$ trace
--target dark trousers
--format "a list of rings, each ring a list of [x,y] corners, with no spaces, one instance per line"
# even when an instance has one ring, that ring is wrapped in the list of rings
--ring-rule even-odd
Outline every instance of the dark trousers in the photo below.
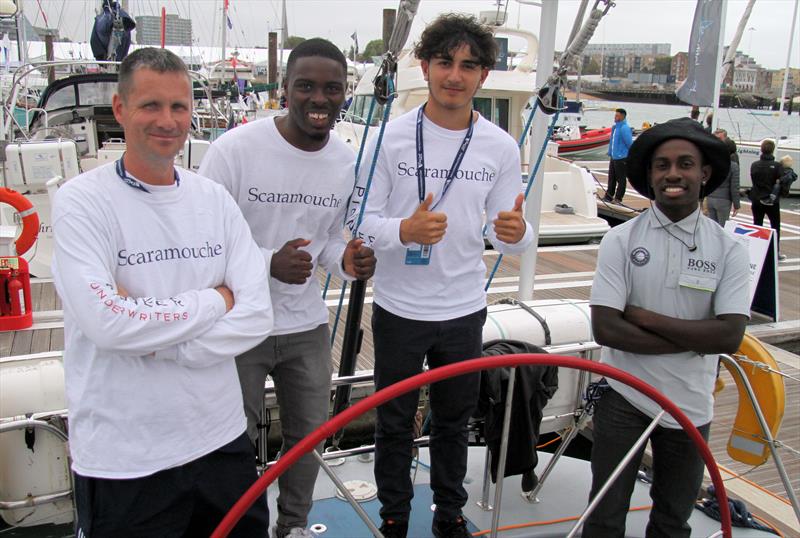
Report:
[[[776,233],[776,245],[779,252],[780,250],[779,242],[780,240],[780,210],[779,197],[772,206],[767,206],[762,204],[757,200],[752,201],[751,209],[753,216],[753,223],[759,226],[763,226],[764,218],[765,215],[769,218],[770,226]]]
[[[399,317],[374,304],[372,322],[375,352],[375,382],[377,391],[421,372],[425,356],[431,369],[481,356],[482,328],[486,318],[486,308],[463,317],[445,321],[418,321]],[[431,425],[431,486],[437,509],[434,517],[438,520],[452,520],[459,516],[467,500],[467,494],[462,483],[466,473],[468,442],[466,426],[477,403],[480,373],[476,372],[435,383],[430,387]],[[415,390],[392,400],[378,407],[375,439],[376,449],[374,470],[383,519],[408,520],[413,492],[410,470],[412,458],[413,422],[418,405],[419,391]]]
[[[606,198],[611,199],[622,200],[626,190],[626,183],[627,179],[626,170],[626,159],[621,159],[613,160],[613,159],[609,161],[608,175],[608,182],[606,194]]]
[[[690,537],[691,529],[687,522],[692,512],[697,494],[702,483],[704,463],[693,443],[682,429],[674,429],[657,426],[650,436],[653,453],[653,481],[650,492],[653,503],[646,531],[647,538],[671,538]],[[615,391],[609,389],[602,397],[595,410],[591,462],[593,476],[590,498],[595,496],[621,460],[652,421],[650,417],[642,413]],[[594,538],[621,538],[625,536],[625,522],[640,463],[644,450],[644,446],[621,474],[585,523],[582,535]],[[707,440],[710,424],[697,428]]]
[[[101,479],[75,475],[76,502],[78,515],[76,536],[82,538],[148,538],[157,536],[168,538],[209,536],[232,506],[257,479],[253,449],[247,435],[244,433],[234,441],[209,454],[184,465],[164,470],[148,476],[132,479]],[[230,536],[244,537],[267,536],[269,519],[266,496],[262,494],[233,529]]]

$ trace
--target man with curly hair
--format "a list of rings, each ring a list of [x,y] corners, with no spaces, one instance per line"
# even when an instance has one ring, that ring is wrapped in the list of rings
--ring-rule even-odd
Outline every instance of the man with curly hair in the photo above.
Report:
[[[531,243],[533,233],[521,215],[523,199],[519,150],[511,136],[472,110],[472,99],[496,62],[497,48],[492,32],[468,15],[444,14],[427,27],[415,49],[429,90],[427,103],[412,110],[387,125],[358,236],[374,249],[379,260],[374,279],[373,332],[374,336],[376,389],[380,389],[419,373],[426,357],[431,369],[481,356],[481,336],[486,313],[483,219],[487,218],[490,242],[501,252],[519,254]],[[436,383],[431,388],[431,485],[436,506],[432,530],[435,537],[470,537],[461,511],[468,498],[462,483],[467,465],[467,422],[477,402],[479,375],[474,373]],[[387,537],[406,537],[414,488],[410,476],[414,418],[418,402],[417,390],[379,406],[377,413],[375,473],[383,523],[380,531]],[[350,209],[350,219],[360,211],[369,167],[363,167]]]

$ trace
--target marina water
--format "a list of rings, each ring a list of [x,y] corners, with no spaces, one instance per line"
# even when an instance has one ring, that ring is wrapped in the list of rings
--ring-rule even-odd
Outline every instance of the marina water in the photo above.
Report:
[[[729,108],[719,108],[718,113],[719,127],[727,130],[729,136],[735,140],[759,141],[765,138],[774,138],[779,139],[785,137],[793,140],[800,146],[800,107],[795,107],[791,116],[785,111],[779,113],[775,111]],[[640,129],[645,121],[652,125],[680,117],[689,117],[691,105],[670,105],[647,103],[602,101],[589,99],[588,95],[583,101],[585,107],[584,120],[590,129],[613,125],[613,109],[618,108],[626,108],[628,124],[635,129]],[[711,107],[701,107],[701,118],[711,111]]]

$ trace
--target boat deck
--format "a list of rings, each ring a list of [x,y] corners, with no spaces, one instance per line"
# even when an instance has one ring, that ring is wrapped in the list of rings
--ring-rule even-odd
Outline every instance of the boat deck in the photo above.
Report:
[[[577,244],[539,247],[534,299],[588,299],[596,262],[598,244]],[[783,210],[781,250],[788,258],[779,264],[780,323],[774,323],[755,314],[748,330],[760,335],[780,333],[784,339],[800,339],[800,212]],[[31,285],[36,323],[31,329],[13,332],[0,332],[0,357],[16,356],[64,349],[63,324],[60,320],[61,304],[51,280],[40,280]],[[785,498],[786,494],[772,462],[753,469],[733,461],[726,455],[727,438],[737,410],[737,397],[732,379],[723,371],[728,388],[718,396],[710,444],[719,463],[733,473],[739,474],[775,495]],[[800,370],[797,355],[788,355],[781,365],[784,372],[795,379],[787,381],[786,414],[779,438],[794,450],[800,447]],[[489,289],[489,302],[494,303],[517,295],[519,280],[519,257],[505,256]],[[370,321],[371,315],[372,289],[368,286],[362,325],[364,335],[357,366],[358,370],[371,370],[375,362]],[[800,455],[785,448],[781,453],[795,491],[800,490]],[[345,299],[333,349],[335,369],[340,359],[343,327],[348,308]],[[333,323],[342,285],[334,280],[326,298]],[[636,195],[625,195],[625,206],[645,207],[648,201]],[[490,271],[498,256],[495,251],[487,250],[483,256]],[[749,204],[744,203],[737,221],[752,222],[749,212]],[[730,487],[742,480],[731,480]],[[773,497],[772,503],[783,503]]]

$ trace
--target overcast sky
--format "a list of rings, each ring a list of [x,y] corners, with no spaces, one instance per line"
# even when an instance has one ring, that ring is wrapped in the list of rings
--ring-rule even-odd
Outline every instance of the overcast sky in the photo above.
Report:
[[[687,50],[696,0],[616,0],[616,4],[600,24],[591,43],[670,43],[672,54]],[[344,49],[352,45],[350,35],[356,31],[361,49],[372,39],[381,38],[382,9],[397,8],[399,0],[287,0],[288,34],[306,37],[326,37]],[[785,67],[795,0],[757,0],[738,49],[755,58],[762,66],[775,69]],[[228,31],[228,47],[266,45],[268,31],[281,29],[280,0],[229,0],[232,29]],[[128,0],[129,11],[133,16],[159,14],[162,6],[169,12],[191,19],[197,44],[216,44],[220,42],[222,0]],[[96,6],[100,5],[100,0],[24,0],[25,15],[38,26],[44,26],[40,5],[50,27],[58,27],[62,33],[77,41],[88,41]],[[457,11],[475,14],[496,8],[496,2],[488,0],[423,0],[412,28],[411,39],[416,39],[424,26],[442,12]],[[508,25],[521,27],[538,34],[540,8],[511,0],[508,4]],[[558,6],[557,50],[564,48],[580,2],[576,0],[559,0]],[[729,44],[746,4],[746,0],[729,0],[725,31],[725,43]],[[794,31],[791,66],[800,68],[800,24]]]

